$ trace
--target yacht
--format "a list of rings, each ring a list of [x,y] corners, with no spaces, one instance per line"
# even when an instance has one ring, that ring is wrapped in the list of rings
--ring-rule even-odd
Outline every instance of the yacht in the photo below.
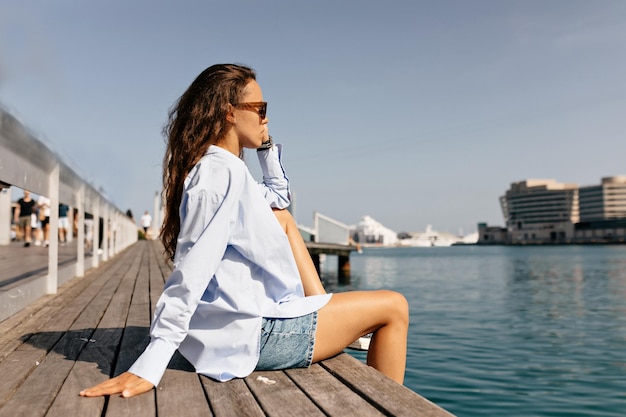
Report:
[[[411,237],[399,240],[399,246],[424,247],[444,247],[451,246],[463,239],[449,233],[441,233],[432,229],[432,225],[427,225],[425,232],[419,232],[411,233]]]

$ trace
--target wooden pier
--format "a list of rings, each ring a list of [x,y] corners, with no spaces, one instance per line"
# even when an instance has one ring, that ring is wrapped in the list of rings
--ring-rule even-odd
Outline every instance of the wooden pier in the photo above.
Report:
[[[350,258],[351,252],[358,250],[357,246],[340,244],[309,242],[305,242],[318,273],[321,277],[320,255],[336,255],[338,260],[337,273],[339,283],[344,284],[349,284],[351,275]]]
[[[71,416],[150,416],[273,416],[360,416],[447,416],[451,414],[349,355],[344,353],[306,369],[255,372],[246,378],[220,383],[195,373],[189,363],[177,354],[172,360],[159,386],[148,393],[128,399],[117,396],[84,399],[78,395],[79,391],[127,370],[148,343],[150,321],[156,300],[171,269],[163,260],[158,242],[140,241],[80,278],[75,278],[61,286],[57,294],[45,296],[0,324],[0,417]]]

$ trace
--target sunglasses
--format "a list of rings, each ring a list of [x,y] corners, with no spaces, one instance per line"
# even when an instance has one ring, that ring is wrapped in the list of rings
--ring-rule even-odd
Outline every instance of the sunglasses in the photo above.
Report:
[[[234,105],[234,107],[239,109],[250,110],[256,112],[262,120],[266,118],[267,106],[267,102],[245,102]]]

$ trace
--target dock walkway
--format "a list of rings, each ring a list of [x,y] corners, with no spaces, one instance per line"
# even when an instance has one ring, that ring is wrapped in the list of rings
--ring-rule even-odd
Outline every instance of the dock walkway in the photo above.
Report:
[[[0,323],[0,417],[71,416],[141,417],[146,416],[269,416],[273,417],[336,416],[416,416],[435,417],[452,415],[405,387],[398,384],[349,355],[344,353],[306,369],[264,372],[255,372],[246,378],[220,383],[196,374],[189,363],[178,354],[173,358],[158,388],[142,395],[128,399],[117,396],[94,398],[78,397],[79,391],[127,370],[148,343],[150,321],[154,307],[171,268],[161,257],[161,248],[157,242],[139,241],[96,269],[90,269],[84,277],[73,279],[60,287],[57,294],[43,297],[23,310]]]
[[[12,242],[8,245],[4,246],[0,246],[0,291],[6,290],[3,288],[21,280],[40,275],[46,275],[48,270],[48,258],[49,254],[48,249],[42,246],[36,246],[33,244],[28,248],[23,248],[23,242]],[[59,267],[76,261],[76,240],[64,246],[59,246],[58,251],[58,263]],[[91,259],[92,253],[85,253],[86,259]]]

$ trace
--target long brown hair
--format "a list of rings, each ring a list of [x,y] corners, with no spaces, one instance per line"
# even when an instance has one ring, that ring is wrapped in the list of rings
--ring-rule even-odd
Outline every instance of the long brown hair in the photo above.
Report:
[[[215,144],[224,138],[230,126],[226,119],[230,104],[238,104],[241,99],[244,89],[249,82],[256,79],[256,74],[251,68],[233,64],[218,64],[205,69],[192,83],[170,110],[168,122],[162,131],[167,140],[167,147],[163,162],[163,195],[165,203],[164,223],[159,236],[165,248],[165,253],[170,259],[174,257],[180,225],[179,207],[182,199],[185,178],[193,167],[201,158],[211,144]]]

